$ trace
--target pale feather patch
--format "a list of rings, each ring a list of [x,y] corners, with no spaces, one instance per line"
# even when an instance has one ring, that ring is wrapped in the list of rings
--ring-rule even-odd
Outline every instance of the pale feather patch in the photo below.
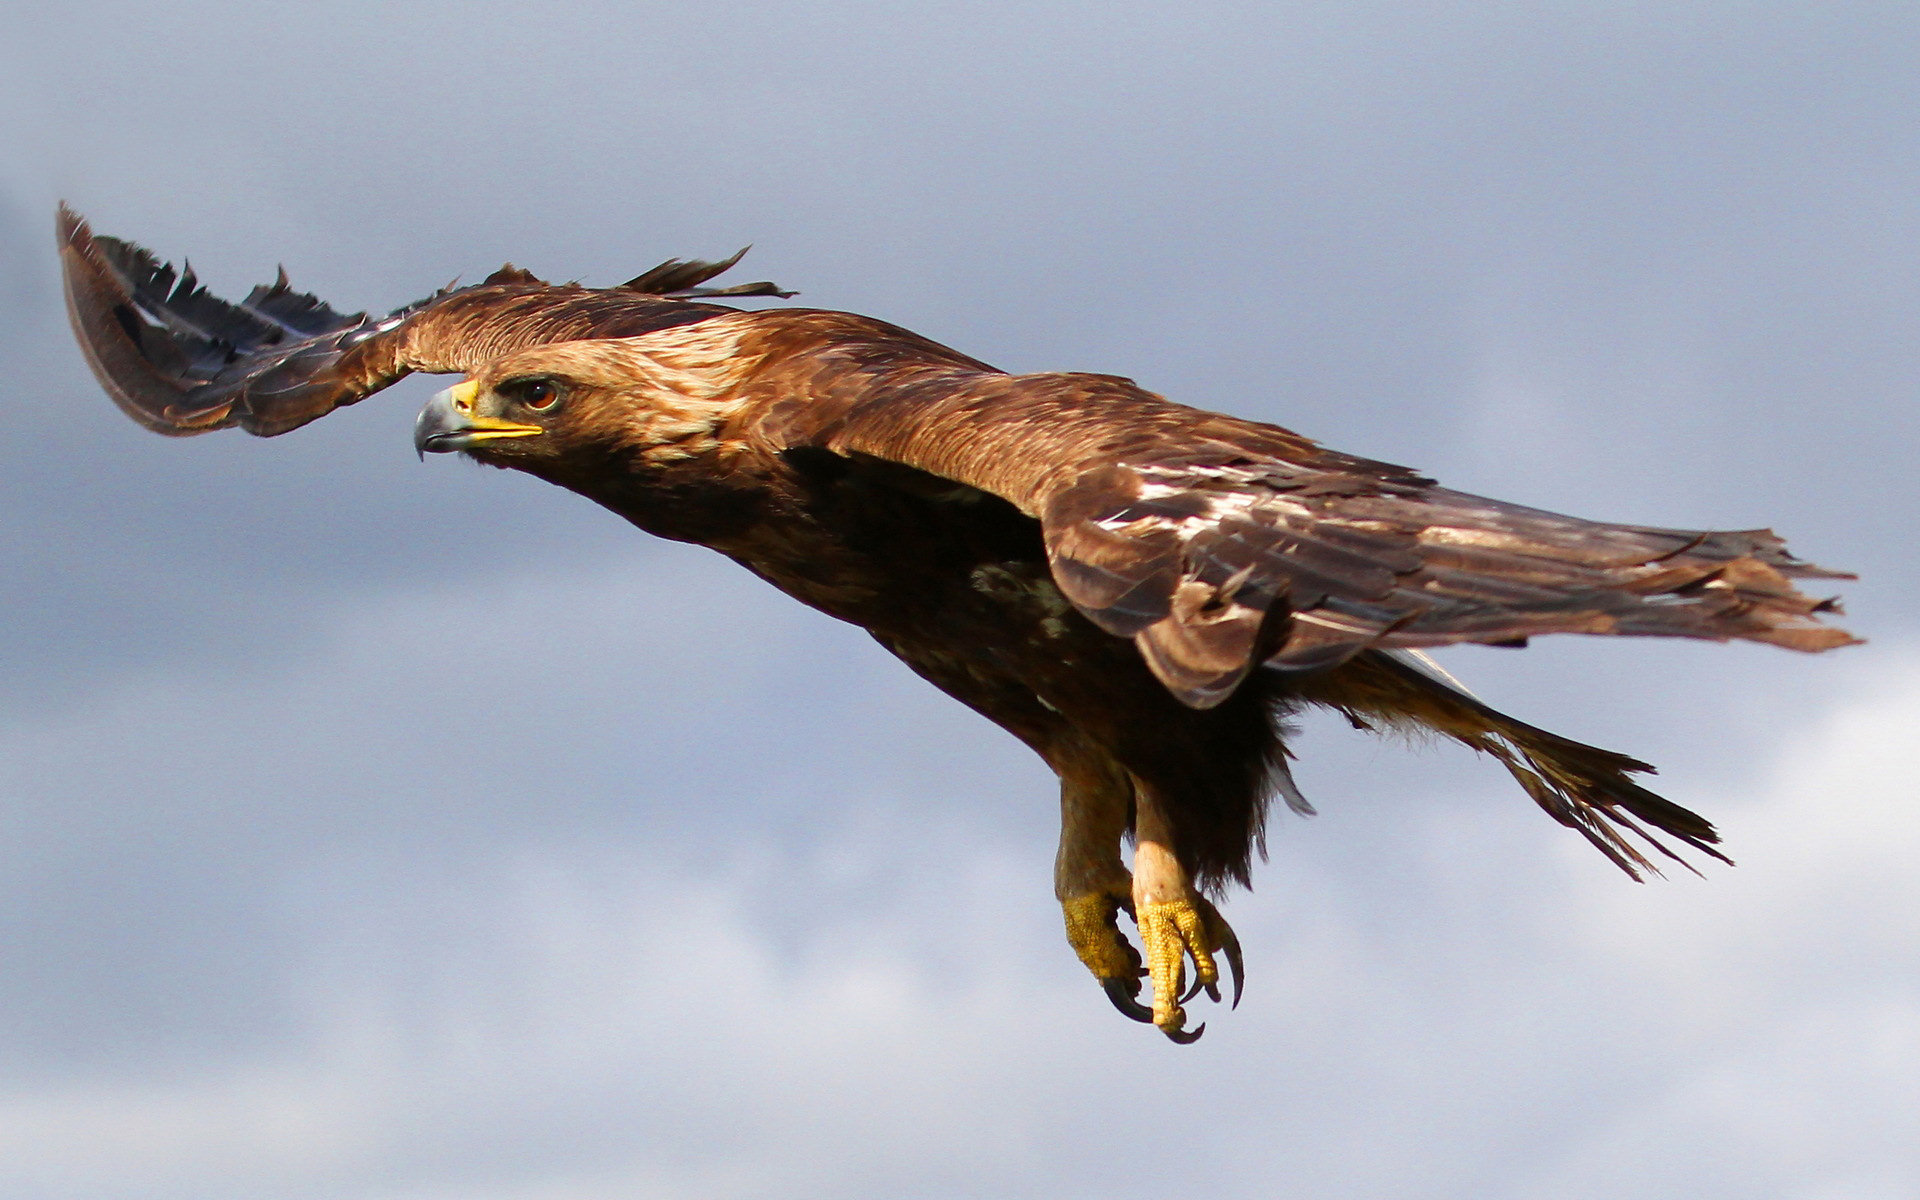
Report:
[[[636,399],[620,416],[633,428],[644,458],[658,462],[698,457],[717,448],[716,431],[745,406],[740,387],[760,363],[760,356],[742,350],[751,314],[741,313],[628,338],[597,339],[545,344],[506,356],[489,365],[488,374],[500,379],[533,370],[554,372],[599,390]]]
[[[1383,651],[1387,656],[1403,663],[1417,672],[1465,696],[1478,700],[1478,696],[1465,684],[1446,670],[1430,655],[1419,650],[1403,649],[1390,649]]]

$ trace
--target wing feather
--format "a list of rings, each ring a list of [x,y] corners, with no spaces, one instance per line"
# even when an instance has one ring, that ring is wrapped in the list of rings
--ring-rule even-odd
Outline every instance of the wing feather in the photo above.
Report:
[[[1709,532],[1601,524],[1432,487],[1381,486],[1374,493],[1289,487],[1284,463],[1166,467],[1130,463],[1131,487],[1112,473],[1104,504],[1084,497],[1047,536],[1056,563],[1078,556],[1089,526],[1113,538],[1151,541],[1152,553],[1129,556],[1124,546],[1104,545],[1105,594],[1078,588],[1073,570],[1058,573],[1063,589],[1097,624],[1151,644],[1148,660],[1183,700],[1202,706],[1224,699],[1255,664],[1291,670],[1323,670],[1367,648],[1420,649],[1466,641],[1516,645],[1535,635],[1563,632],[1755,640],[1802,650],[1822,650],[1854,639],[1816,619],[1834,605],[1801,594],[1792,579],[1841,577],[1795,559],[1771,531]],[[1157,613],[1139,602],[1114,615],[1101,604],[1106,594],[1172,597]],[[1178,577],[1143,589],[1143,577],[1171,571]]]
[[[1516,645],[1535,635],[1567,632],[1753,640],[1813,652],[1856,640],[1818,620],[1837,606],[1798,591],[1794,579],[1849,578],[1794,558],[1771,531],[1695,531],[1594,522],[1449,490],[1408,469],[1331,452],[1285,429],[1174,405],[1118,377],[1068,374],[1012,376],[930,360],[922,373],[905,373],[892,353],[865,383],[834,380],[812,428],[791,430],[804,443],[903,463],[998,494],[1040,521],[1057,585],[1083,614],[1114,635],[1131,638],[1164,684],[1196,708],[1220,703],[1258,665],[1300,672],[1334,667],[1366,649],[1415,650],[1462,642]]]
[[[786,295],[768,283],[721,289],[696,287],[733,265],[740,255],[718,263],[671,261],[616,290],[549,284],[510,264],[474,287],[445,289],[382,317],[337,312],[315,296],[293,290],[283,268],[273,284],[256,287],[239,303],[222,300],[201,287],[189,266],[177,271],[137,245],[93,233],[85,221],[63,205],[57,219],[69,315],[87,360],[107,392],[127,415],[147,428],[173,437],[238,426],[263,437],[281,434],[364,398],[414,371],[463,372],[514,349],[556,341],[638,336],[736,311],[685,299],[705,295]]]

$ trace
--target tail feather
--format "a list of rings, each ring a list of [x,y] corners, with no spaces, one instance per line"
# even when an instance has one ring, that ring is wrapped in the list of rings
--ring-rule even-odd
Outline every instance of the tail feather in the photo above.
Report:
[[[1716,846],[1719,836],[1707,819],[1640,786],[1629,776],[1654,773],[1655,767],[1630,757],[1574,741],[1525,724],[1471,700],[1466,704],[1485,720],[1485,732],[1452,736],[1497,758],[1543,810],[1564,826],[1573,828],[1636,880],[1643,872],[1662,873],[1629,834],[1667,859],[1697,873],[1695,868],[1651,831],[1645,825],[1713,858],[1732,863]]]
[[[1707,819],[1641,786],[1631,776],[1654,773],[1654,767],[1635,758],[1565,738],[1512,718],[1483,703],[1446,674],[1399,651],[1367,651],[1337,669],[1298,680],[1298,692],[1307,700],[1340,710],[1359,726],[1372,728],[1376,723],[1438,732],[1495,758],[1511,773],[1530,797],[1557,822],[1578,832],[1632,878],[1663,874],[1651,853],[1699,873],[1662,836],[1722,862],[1732,862],[1717,846],[1720,837]]]

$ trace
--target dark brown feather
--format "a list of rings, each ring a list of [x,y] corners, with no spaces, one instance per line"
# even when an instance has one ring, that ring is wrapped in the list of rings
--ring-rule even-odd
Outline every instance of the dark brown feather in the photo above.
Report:
[[[1498,760],[1540,807],[1562,825],[1575,829],[1632,878],[1659,871],[1640,844],[1673,862],[1689,865],[1654,834],[1670,835],[1689,848],[1722,861],[1730,861],[1717,847],[1719,836],[1704,818],[1638,785],[1630,776],[1654,772],[1654,767],[1633,758],[1564,738],[1507,716],[1415,667],[1406,656],[1372,650],[1360,653],[1336,670],[1290,677],[1291,689],[1301,699],[1336,709],[1365,729],[1377,723],[1408,730],[1439,732]]]
[[[275,284],[259,287],[239,305],[221,301],[200,288],[190,270],[176,271],[137,245],[93,234],[85,221],[62,205],[58,226],[70,319],[94,373],[122,410],[145,427],[170,436],[187,436],[236,425],[260,436],[276,436],[359,400],[416,371],[467,371],[511,350],[558,341],[638,336],[731,313],[733,309],[651,294],[647,289],[592,290],[575,285],[551,286],[509,263],[477,286],[445,290],[376,320],[364,313],[340,314],[310,295],[291,291],[283,270]],[[737,255],[721,264],[691,263],[665,283],[699,282],[731,267]],[[678,294],[766,294],[771,285],[752,284],[737,292],[682,287]]]
[[[641,293],[681,298],[766,296],[789,298],[797,294],[768,281],[761,281],[720,288],[706,288],[698,286],[724,273],[738,263],[751,247],[745,247],[719,262],[670,259],[621,285],[624,289]]]
[[[860,341],[815,325],[817,343],[835,347],[831,380],[809,384],[805,406],[788,401],[780,437],[900,462],[1001,495],[1042,521],[1056,579],[1065,595],[1098,626],[1135,641],[1167,686],[1196,707],[1219,703],[1260,663],[1292,671],[1323,670],[1369,647],[1410,649],[1469,641],[1498,645],[1555,632],[1754,640],[1812,652],[1855,640],[1816,619],[1836,608],[1793,587],[1796,578],[1849,578],[1792,557],[1773,533],[1676,530],[1593,522],[1451,491],[1408,469],[1334,453],[1281,428],[1178,406],[1117,377],[1089,375],[1002,376],[928,355],[912,358],[893,331]]]

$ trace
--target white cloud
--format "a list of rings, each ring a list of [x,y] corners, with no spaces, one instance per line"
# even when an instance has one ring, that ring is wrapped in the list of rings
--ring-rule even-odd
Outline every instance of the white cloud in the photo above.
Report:
[[[198,782],[201,830],[244,825],[151,878],[160,903],[226,854],[258,860],[242,898],[269,911],[252,929],[181,936],[260,937],[266,1036],[191,1058],[123,1054],[88,1073],[21,1074],[0,1088],[0,1190],[19,1197],[282,1196],[582,1200],[630,1196],[1143,1195],[1185,1185],[1219,1196],[1265,1197],[1280,1180],[1318,1195],[1439,1197],[1895,1197],[1920,1184],[1907,1098],[1920,1065],[1913,915],[1920,904],[1909,796],[1920,702],[1913,655],[1884,649],[1854,665],[1858,686],[1751,776],[1748,801],[1716,806],[1743,866],[1636,888],[1542,820],[1489,772],[1468,801],[1456,789],[1367,821],[1288,826],[1257,893],[1230,906],[1253,957],[1248,1002],[1186,1051],[1112,1015],[1063,947],[1047,890],[1049,788],[1020,751],[874,658],[855,657],[810,713],[793,713],[793,677],[845,654],[800,610],[730,649],[721,615],[668,645],[653,636],[684,591],[731,588],[718,564],[425,592],[346,610],[329,637],[260,675],[200,682],[155,678],[119,699],[12,729],[10,754],[88,768],[33,776],[61,794],[13,797],[11,812],[50,819],[34,846],[106,834],[118,817],[67,810],[170,747],[199,745],[156,803],[178,818]],[[564,627],[553,657],[462,662],[420,632],[533,612]],[[797,754],[775,772],[704,749],[777,713]],[[438,732],[472,728],[475,702],[528,732],[450,759]],[[619,735],[579,723],[614,694],[635,698]],[[527,796],[522,789],[552,767],[570,795]],[[735,769],[770,805],[712,786]],[[255,811],[257,789],[280,786],[286,802]],[[558,759],[515,762],[526,744],[551,747]],[[47,880],[44,904],[75,902]]]

